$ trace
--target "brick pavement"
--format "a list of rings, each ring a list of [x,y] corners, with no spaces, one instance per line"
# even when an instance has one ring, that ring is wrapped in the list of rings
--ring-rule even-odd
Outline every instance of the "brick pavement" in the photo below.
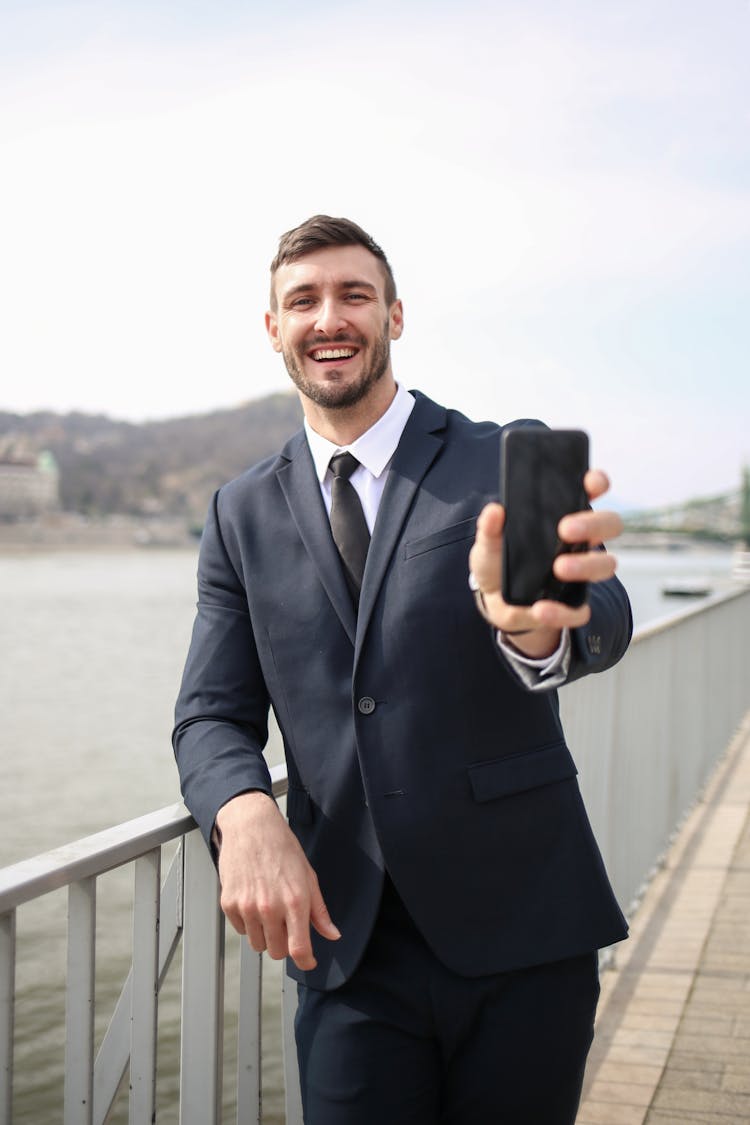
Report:
[[[591,1052],[577,1125],[670,1125],[750,1123],[750,717],[749,713],[702,797],[692,811],[648,889],[631,925],[631,939],[617,949],[614,967],[603,972],[596,1040]]]

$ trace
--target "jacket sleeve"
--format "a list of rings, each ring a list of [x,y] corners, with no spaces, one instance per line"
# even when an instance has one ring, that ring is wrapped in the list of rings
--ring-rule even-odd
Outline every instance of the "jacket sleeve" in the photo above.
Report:
[[[566,682],[571,682],[589,673],[603,671],[611,667],[621,659],[627,649],[633,630],[632,614],[628,595],[618,579],[614,577],[606,581],[590,584],[588,600],[591,610],[591,617],[587,624],[571,631],[571,661]]]
[[[493,626],[490,630],[496,648],[506,666],[526,690],[540,692],[554,690],[587,674],[606,670],[619,661],[626,651],[632,635],[632,615],[628,595],[618,579],[613,578],[601,583],[592,583],[589,588],[588,603],[591,609],[591,617],[586,625],[570,631],[570,650],[551,671],[547,671],[542,675],[526,661],[510,653],[507,646],[497,642],[498,632]]]
[[[216,813],[232,797],[249,790],[261,790],[271,795],[271,777],[262,752],[268,737],[269,698],[258,657],[244,586],[227,552],[220,527],[217,492],[209,510],[201,545],[198,569],[198,604],[191,642],[175,711],[173,743],[184,800],[209,844]]]

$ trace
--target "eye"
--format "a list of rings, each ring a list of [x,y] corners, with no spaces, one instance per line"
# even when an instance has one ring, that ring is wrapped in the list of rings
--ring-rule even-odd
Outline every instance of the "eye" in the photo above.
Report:
[[[368,295],[364,293],[351,292],[346,295],[346,300],[350,303],[357,303],[365,301],[368,299]]]
[[[297,308],[305,308],[309,306],[313,303],[313,299],[310,297],[298,297],[291,302],[291,307],[296,309]]]

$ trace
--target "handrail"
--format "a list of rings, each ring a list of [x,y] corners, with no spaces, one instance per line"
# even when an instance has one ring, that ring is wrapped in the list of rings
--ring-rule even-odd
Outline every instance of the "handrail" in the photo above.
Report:
[[[218,902],[218,880],[212,863],[192,817],[182,804],[174,804],[0,870],[0,1125],[11,1125],[13,1108],[13,1060],[17,908],[52,891],[68,887],[68,951],[66,1011],[64,1125],[105,1125],[126,1071],[130,1065],[130,1119],[134,1124],[154,1121],[156,1060],[156,999],[181,938],[183,945],[180,1125],[210,1125],[221,1121],[224,925]],[[98,876],[131,863],[135,867],[133,962],[95,1059],[93,1042],[96,885]],[[245,1062],[238,1069],[238,1124],[260,1125],[260,1038],[259,1016],[261,957],[243,943],[241,962],[240,1044]],[[288,1125],[302,1125],[291,1028],[293,1012],[284,997],[284,1063]],[[181,843],[161,888],[160,884],[161,846],[179,839]],[[271,768],[272,790],[277,799],[287,792],[286,768],[281,765]]]
[[[135,860],[140,856],[192,830],[196,824],[183,805],[174,804],[9,866],[0,871],[0,913],[13,909],[40,896],[90,877],[94,877]]]
[[[179,838],[196,827],[193,818],[181,803],[176,803],[51,850],[0,869],[0,914],[48,893],[89,877],[99,875],[135,860],[140,856],[172,840]],[[270,768],[274,797],[284,796],[287,790],[286,768],[283,764]]]
[[[639,900],[643,885],[668,846],[673,833],[702,790],[750,706],[750,586],[745,585],[705,599],[668,618],[660,619],[637,630],[625,659],[601,675],[583,677],[560,691],[560,708],[567,741],[577,765],[586,807],[619,901],[627,906]]]
[[[727,604],[740,599],[747,599],[750,592],[750,587],[745,583],[738,583],[736,587],[705,596],[693,604],[687,605],[655,619],[634,629],[630,649],[636,644],[643,643],[649,638],[661,633],[671,631],[690,619],[701,616],[718,605]]]

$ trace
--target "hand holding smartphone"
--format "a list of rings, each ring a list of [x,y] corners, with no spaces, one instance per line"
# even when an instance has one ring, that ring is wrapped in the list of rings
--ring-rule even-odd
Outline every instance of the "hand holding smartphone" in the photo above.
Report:
[[[502,597],[511,605],[530,605],[541,599],[551,599],[575,607],[583,605],[587,595],[587,582],[562,582],[553,575],[553,562],[560,553],[588,550],[586,543],[566,544],[560,540],[557,530],[560,519],[565,515],[586,509],[589,504],[583,481],[588,465],[588,435],[580,430],[552,430],[538,424],[508,429],[502,434],[500,492],[506,515],[503,534]]]

